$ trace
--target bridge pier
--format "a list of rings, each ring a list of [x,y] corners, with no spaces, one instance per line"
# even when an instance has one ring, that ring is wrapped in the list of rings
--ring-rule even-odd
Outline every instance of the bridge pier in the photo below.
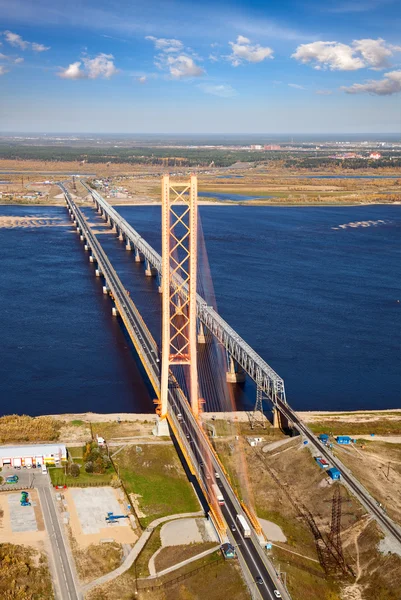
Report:
[[[140,262],[144,262],[144,255],[139,252],[138,248],[135,247],[135,262],[142,263]]]
[[[119,314],[117,307],[113,306],[112,309],[112,315],[114,316],[118,316]]]
[[[85,237],[84,239],[84,235],[81,234],[80,236],[80,240],[83,241],[84,241]]]
[[[96,277],[101,277],[103,274],[101,270],[99,269],[101,268],[97,268],[96,270],[95,268],[95,273]]]
[[[150,277],[152,277],[156,275],[156,270],[155,268],[151,266],[150,262],[146,259],[145,262],[145,276]]]
[[[283,431],[287,431],[291,426],[286,416],[274,406],[272,411],[273,413],[273,428],[281,429]]]
[[[119,233],[118,237],[119,241],[124,241],[124,237],[121,229],[119,227],[118,229],[118,233]]]
[[[84,247],[85,251],[89,251],[90,249],[89,245],[86,243],[85,243]]]
[[[206,333],[202,323],[199,323],[199,326],[197,338],[198,344],[207,344],[209,341],[209,336],[207,332]]]
[[[93,255],[91,255],[89,256],[89,260],[91,263],[95,262],[95,259]]]
[[[125,248],[127,251],[131,251],[132,248],[130,240],[127,237],[126,239],[126,243]]]
[[[152,434],[157,437],[167,436],[170,437],[170,432],[169,430],[167,418],[162,418],[158,415],[157,414],[155,426],[152,431]]]
[[[103,286],[103,294],[107,295],[110,291],[110,289],[107,284]]]
[[[245,381],[246,375],[245,371],[240,366],[230,355],[229,360],[229,368],[226,374],[226,381],[229,383],[241,383]]]

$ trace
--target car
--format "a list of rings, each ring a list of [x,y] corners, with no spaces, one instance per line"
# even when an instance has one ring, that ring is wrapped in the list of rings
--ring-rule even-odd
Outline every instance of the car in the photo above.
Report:
[[[231,525],[231,531],[234,532],[236,531],[236,527],[233,525]]]
[[[278,598],[282,598],[281,593],[276,589],[275,588],[274,593],[275,597]]]
[[[264,582],[261,576],[257,576],[256,579],[256,583],[260,585],[263,585]]]
[[[6,483],[17,483],[19,479],[19,477],[15,475],[11,476],[8,476],[6,479]]]

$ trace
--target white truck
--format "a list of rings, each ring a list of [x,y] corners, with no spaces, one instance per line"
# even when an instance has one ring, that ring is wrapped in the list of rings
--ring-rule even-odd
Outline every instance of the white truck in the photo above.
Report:
[[[243,515],[237,514],[236,518],[237,524],[242,533],[244,537],[250,537],[251,535],[251,530],[246,520]]]
[[[216,498],[219,505],[224,505],[224,498],[218,486],[214,483],[212,485],[213,492]]]

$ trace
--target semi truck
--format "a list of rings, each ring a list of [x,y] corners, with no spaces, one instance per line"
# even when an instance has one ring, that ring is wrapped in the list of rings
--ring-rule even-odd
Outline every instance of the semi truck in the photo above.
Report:
[[[236,518],[237,524],[242,533],[244,537],[250,537],[251,535],[251,531],[249,526],[246,520],[243,515],[237,514]]]
[[[213,492],[216,497],[217,501],[219,505],[224,505],[224,498],[218,486],[214,483],[212,486]]]

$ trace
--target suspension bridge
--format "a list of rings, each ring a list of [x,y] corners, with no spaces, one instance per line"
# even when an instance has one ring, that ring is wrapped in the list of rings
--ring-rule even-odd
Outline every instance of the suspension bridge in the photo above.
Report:
[[[227,358],[226,380],[231,382],[242,381],[247,374],[256,384],[255,413],[263,410],[263,401],[272,405],[275,426],[292,427],[319,448],[319,452],[340,470],[344,481],[387,533],[401,541],[401,533],[388,517],[382,513],[368,493],[344,466],[331,455],[299,418],[287,402],[283,380],[242,338],[197,291],[197,184],[195,175],[183,182],[172,181],[165,175],[162,181],[162,256],[97,192],[82,182],[93,201],[93,207],[135,257],[135,261],[144,263],[145,276],[156,278],[159,290],[162,294],[162,338],[161,351],[82,211],[72,198],[64,184],[59,184],[64,194],[69,213],[91,262],[95,263],[95,274],[104,279],[103,293],[110,295],[113,301],[113,313],[121,317],[155,393],[156,413],[158,417],[158,433],[162,435],[171,430],[208,506],[211,518],[222,541],[227,539],[236,546],[239,560],[254,598],[275,599],[277,589],[281,597],[289,599],[289,594],[264,551],[264,539],[258,520],[251,507],[241,502],[202,425],[199,415],[206,400],[199,398],[197,348],[211,337],[224,350]],[[250,526],[250,537],[246,536],[237,525],[237,515],[242,515]],[[225,503],[218,502],[215,491],[217,484]],[[259,576],[263,584],[253,585]]]

